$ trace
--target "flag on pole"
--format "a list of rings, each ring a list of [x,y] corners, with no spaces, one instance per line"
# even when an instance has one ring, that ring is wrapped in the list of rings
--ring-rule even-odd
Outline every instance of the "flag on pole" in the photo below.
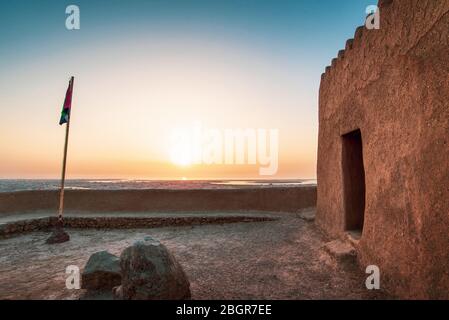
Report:
[[[73,83],[74,78],[72,77],[71,77],[68,88],[66,92],[65,100],[64,103],[59,124],[61,125],[68,122],[70,115],[71,105],[72,101]]]
[[[66,170],[67,156],[70,122],[70,115],[72,100],[74,77],[71,77],[68,88],[66,94],[59,124],[61,125],[67,122],[66,128],[63,163],[62,168],[61,185],[59,203],[58,219],[58,223],[56,227],[51,236],[47,239],[46,243],[51,244],[58,243],[62,243],[70,240],[70,236],[63,230],[64,223],[63,220],[64,198],[64,191]]]

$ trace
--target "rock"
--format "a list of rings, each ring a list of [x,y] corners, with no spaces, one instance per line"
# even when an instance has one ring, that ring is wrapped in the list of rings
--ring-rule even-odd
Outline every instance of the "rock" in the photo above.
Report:
[[[120,257],[120,263],[122,274],[122,285],[113,289],[114,299],[135,300],[169,300],[190,299],[190,284],[181,266],[163,244],[156,240],[150,237],[145,237],[144,241],[139,241],[124,250]]]
[[[118,300],[123,299],[123,290],[121,285],[119,286],[117,286],[112,289],[112,295],[114,300]]]
[[[70,236],[66,233],[62,227],[56,227],[49,238],[46,241],[47,244],[55,244],[62,243],[66,242],[70,240]]]
[[[121,281],[120,259],[116,256],[106,251],[101,251],[91,255],[82,273],[82,288],[92,290],[108,289],[111,290],[115,286],[120,285]]]
[[[357,255],[356,251],[350,243],[339,240],[335,240],[325,244],[324,247],[325,251],[327,252],[340,263],[345,263],[354,264],[356,263]]]
[[[315,219],[315,208],[307,208],[309,209],[304,209],[300,211],[297,213],[297,217],[308,222],[313,222]]]
[[[79,300],[90,300],[88,301],[95,300],[100,300],[109,301],[113,300],[113,294],[111,290],[112,289],[104,289],[102,290],[87,290],[79,296]]]

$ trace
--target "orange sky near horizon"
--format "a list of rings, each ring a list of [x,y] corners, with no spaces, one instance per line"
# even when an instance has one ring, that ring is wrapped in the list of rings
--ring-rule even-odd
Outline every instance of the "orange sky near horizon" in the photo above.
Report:
[[[60,178],[65,128],[57,124],[69,77],[75,76],[72,117],[66,178],[178,179],[256,179],[315,178],[317,134],[317,89],[306,78],[320,77],[298,62],[287,61],[262,52],[236,40],[230,44],[224,41],[211,43],[203,38],[180,39],[155,36],[150,44],[142,44],[137,36],[86,44],[81,48],[62,49],[57,54],[21,61],[20,68],[7,69],[0,76],[0,94],[2,101],[0,136],[1,159],[0,166],[0,178]],[[279,165],[277,174],[272,176],[259,176],[259,165],[201,165],[178,166],[170,161],[170,132],[198,121],[206,128],[229,129],[261,128],[279,130]]]
[[[70,76],[75,76],[72,116],[66,178],[109,179],[315,179],[318,138],[318,99],[321,74],[358,27],[366,22],[366,7],[373,4],[370,0],[325,1],[308,0],[262,1],[214,1],[192,0],[146,1],[142,0],[120,1],[79,0],[80,30],[68,30],[66,23],[66,3],[59,1],[11,1],[3,3],[0,17],[0,178],[60,178],[64,143],[65,127],[58,125],[62,105]],[[250,165],[195,164],[188,160],[192,146],[182,145],[174,153],[171,139],[173,131],[199,123],[206,130],[253,129],[278,130],[278,167],[275,175],[263,176],[259,170],[265,166],[258,163]]]

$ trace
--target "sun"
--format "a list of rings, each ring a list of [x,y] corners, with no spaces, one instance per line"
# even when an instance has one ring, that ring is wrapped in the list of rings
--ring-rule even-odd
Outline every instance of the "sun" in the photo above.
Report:
[[[178,166],[185,167],[189,166],[192,164],[192,160],[191,153],[189,149],[190,148],[183,147],[179,147],[171,150],[170,155],[170,159],[172,163]]]

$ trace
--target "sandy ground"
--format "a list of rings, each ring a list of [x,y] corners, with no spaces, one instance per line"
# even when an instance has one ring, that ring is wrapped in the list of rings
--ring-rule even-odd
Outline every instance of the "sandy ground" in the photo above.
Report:
[[[321,249],[326,240],[311,223],[299,218],[298,214],[277,214],[279,220],[270,222],[242,223],[171,228],[119,230],[69,230],[71,241],[63,244],[50,246],[43,243],[49,234],[44,232],[36,232],[8,239],[0,240],[0,299],[76,299],[84,294],[83,290],[69,290],[65,288],[65,268],[69,265],[77,265],[82,270],[90,255],[103,249],[119,255],[124,248],[147,235],[157,238],[168,247],[183,266],[190,281],[193,299],[365,299],[390,298],[385,293],[368,291],[365,287],[365,273],[355,266],[339,265]]]

